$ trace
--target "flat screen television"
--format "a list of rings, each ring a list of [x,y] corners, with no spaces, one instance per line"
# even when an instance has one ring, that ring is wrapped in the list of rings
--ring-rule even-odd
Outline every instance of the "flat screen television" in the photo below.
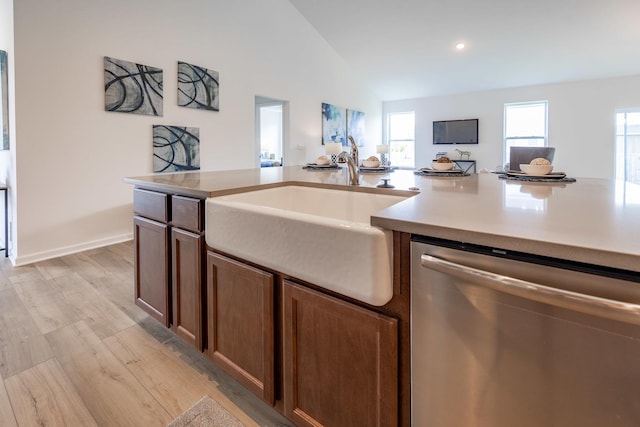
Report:
[[[434,121],[433,124],[433,144],[478,144],[478,119],[466,119],[462,120]]]

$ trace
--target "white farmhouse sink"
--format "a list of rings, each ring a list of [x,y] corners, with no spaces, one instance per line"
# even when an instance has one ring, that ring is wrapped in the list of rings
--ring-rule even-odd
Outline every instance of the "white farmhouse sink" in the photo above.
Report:
[[[372,305],[380,306],[386,304],[392,297],[392,232],[369,225],[371,215],[408,197],[402,196],[295,186],[280,187],[225,196],[209,198],[206,203],[206,242],[211,247]]]

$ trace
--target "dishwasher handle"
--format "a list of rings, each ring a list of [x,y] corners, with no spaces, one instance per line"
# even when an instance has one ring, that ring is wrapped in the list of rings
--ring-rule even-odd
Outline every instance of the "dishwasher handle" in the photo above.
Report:
[[[421,259],[422,266],[469,282],[489,289],[558,307],[604,318],[640,326],[640,305],[555,288],[490,272],[452,262],[426,254],[422,254]]]

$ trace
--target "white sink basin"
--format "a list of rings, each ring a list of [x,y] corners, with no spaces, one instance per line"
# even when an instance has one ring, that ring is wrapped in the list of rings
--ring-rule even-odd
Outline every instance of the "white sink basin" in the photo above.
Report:
[[[370,225],[370,215],[409,197],[404,196],[335,190],[297,186],[280,187],[212,198],[206,201],[206,242],[211,247],[372,305],[380,306],[386,304],[392,297],[392,232]]]

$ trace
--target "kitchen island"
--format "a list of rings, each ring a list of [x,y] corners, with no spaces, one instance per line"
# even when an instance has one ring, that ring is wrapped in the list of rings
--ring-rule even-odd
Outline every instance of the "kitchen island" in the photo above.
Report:
[[[484,173],[462,177],[428,177],[414,175],[412,171],[398,170],[389,174],[361,174],[359,187],[347,187],[346,170],[330,171],[305,171],[299,165],[279,168],[254,169],[212,172],[196,172],[154,175],[126,178],[125,181],[138,187],[204,198],[270,187],[295,184],[335,188],[347,188],[359,191],[400,192],[406,194],[412,188],[420,189],[418,194],[373,216],[371,224],[392,230],[496,247],[632,271],[640,272],[640,186],[620,181],[585,178],[578,178],[576,183],[542,183],[500,180],[496,174]],[[396,189],[376,189],[383,176],[389,176]]]
[[[145,281],[144,270],[152,278],[144,284],[148,288],[161,281],[160,303],[163,307],[156,318],[205,353],[231,375],[298,425],[324,424],[329,425],[410,425],[410,237],[414,235],[514,251],[633,274],[640,272],[640,188],[628,183],[582,178],[573,183],[535,183],[506,181],[491,173],[457,177],[428,177],[401,170],[388,174],[361,174],[359,186],[347,186],[347,170],[307,171],[298,166],[287,167],[210,172],[191,172],[126,178],[141,198],[134,200],[136,243],[136,282]],[[281,273],[211,249],[204,244],[204,199],[283,185],[296,185],[412,196],[371,216],[371,224],[394,231],[393,299],[384,307],[369,306]],[[161,222],[148,216],[148,196],[159,201]],[[376,188],[381,178],[389,176],[393,189]],[[232,349],[239,337],[248,337],[248,344]],[[185,226],[185,211],[198,218]],[[136,288],[140,307],[150,307],[137,292],[145,286]],[[336,382],[342,377],[358,379],[338,386]],[[360,416],[348,422],[341,418],[348,413]],[[242,360],[245,354],[259,355],[256,360]],[[186,263],[185,247],[195,261]],[[348,330],[347,325],[364,325],[360,330]],[[355,403],[347,403],[354,395],[363,398]],[[247,324],[238,327],[238,313]],[[347,341],[335,340],[335,336],[349,337]],[[297,339],[309,336],[307,344]],[[367,397],[360,390],[373,391]],[[352,347],[353,341],[364,347]],[[365,363],[366,371],[357,371]]]

